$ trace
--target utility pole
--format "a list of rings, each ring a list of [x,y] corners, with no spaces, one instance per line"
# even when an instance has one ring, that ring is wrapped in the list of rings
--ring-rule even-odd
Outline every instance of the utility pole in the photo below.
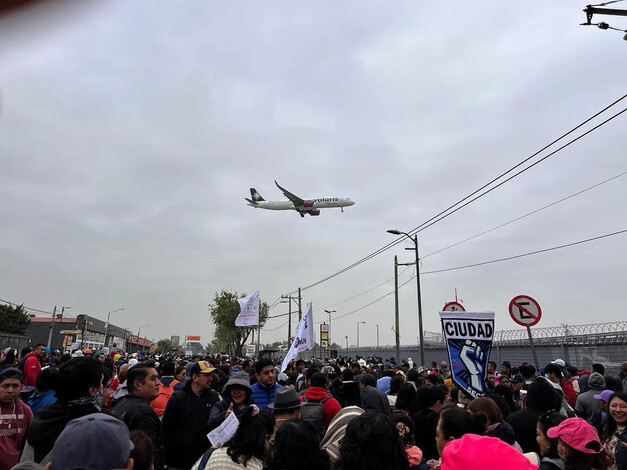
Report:
[[[417,297],[418,307],[419,332],[420,344],[420,357],[421,365],[425,365],[424,338],[423,319],[421,298],[420,275],[419,256],[417,234],[414,235],[415,252],[416,274]]]
[[[394,268],[395,290],[395,329],[394,327],[395,335],[395,344],[396,364],[399,364],[400,356],[400,349],[399,312],[398,286],[398,263],[397,254],[394,257]]]
[[[299,286],[298,291],[298,300],[299,322],[301,321],[302,317],[302,302],[301,289]]]
[[[292,304],[291,302],[297,298],[290,296],[292,295],[282,295],[281,298],[283,299],[287,299],[289,303],[288,323],[287,338],[287,342],[288,350],[291,343],[292,319]]]
[[[57,307],[55,304],[52,315],[52,320],[49,331],[48,339],[47,343],[48,347],[51,347],[51,343],[52,339],[54,325],[56,316],[56,311]]]

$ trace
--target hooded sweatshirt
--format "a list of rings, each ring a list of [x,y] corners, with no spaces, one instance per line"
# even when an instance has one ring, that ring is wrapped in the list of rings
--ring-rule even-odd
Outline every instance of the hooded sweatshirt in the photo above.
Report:
[[[69,421],[86,415],[99,412],[98,410],[92,403],[78,404],[71,404],[63,402],[57,402],[49,406],[42,408],[34,417],[27,431],[27,441],[34,449],[34,461],[39,462],[51,451],[57,438]]]
[[[332,397],[322,403],[324,410],[324,427],[327,428],[334,417],[341,409],[339,402],[334,398],[332,396],[329,391],[321,387],[310,386],[307,390],[304,395],[300,397],[301,402],[309,401],[314,402],[319,402],[328,397]]]
[[[605,387],[605,378],[600,374],[595,372],[589,375],[588,384],[589,390],[580,394],[577,398],[575,409],[577,415],[584,419],[598,430],[601,430],[601,422],[602,414],[599,400],[595,399],[594,395],[599,394]]]
[[[526,408],[512,413],[508,416],[506,421],[511,425],[514,430],[516,440],[519,444],[524,452],[535,452],[540,455],[540,448],[536,441],[536,423],[538,416],[547,411],[561,408],[561,397],[546,379],[539,377],[534,380],[528,387],[526,403]]]

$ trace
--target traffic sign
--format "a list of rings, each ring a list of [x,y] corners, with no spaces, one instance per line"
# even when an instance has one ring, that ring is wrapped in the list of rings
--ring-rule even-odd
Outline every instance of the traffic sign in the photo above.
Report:
[[[456,301],[450,301],[452,302],[447,302],[442,309],[442,311],[465,311],[465,309],[462,304]]]
[[[541,320],[542,312],[539,303],[531,297],[526,295],[518,295],[511,300],[509,304],[509,312],[512,319],[519,325],[528,327],[536,325]]]

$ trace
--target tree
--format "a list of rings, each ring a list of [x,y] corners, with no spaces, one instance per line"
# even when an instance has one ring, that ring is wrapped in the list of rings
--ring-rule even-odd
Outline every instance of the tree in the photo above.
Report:
[[[213,303],[209,305],[210,317],[216,328],[214,338],[212,344],[220,350],[226,350],[232,355],[241,356],[243,347],[246,343],[252,331],[258,327],[235,327],[235,321],[240,311],[237,300],[246,296],[246,294],[241,295],[235,292],[223,290],[214,295]],[[266,322],[268,317],[269,307],[267,303],[260,301],[259,312],[260,324],[262,328]]]
[[[23,305],[18,306],[4,305],[0,305],[0,331],[8,333],[24,334],[30,322],[29,313],[24,309]]]
[[[161,354],[168,352],[170,352],[172,345],[171,340],[169,339],[162,339],[157,342],[157,352]]]

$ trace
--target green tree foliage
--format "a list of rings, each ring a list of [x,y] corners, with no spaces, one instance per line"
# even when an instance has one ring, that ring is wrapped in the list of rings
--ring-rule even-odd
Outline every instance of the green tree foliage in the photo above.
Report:
[[[213,303],[209,304],[210,317],[215,326],[215,335],[212,345],[220,350],[228,351],[230,354],[240,356],[242,353],[242,347],[246,343],[252,332],[257,327],[235,327],[235,320],[240,312],[239,305],[237,299],[245,297],[247,295],[223,290],[214,296]],[[260,323],[262,327],[266,322],[268,317],[269,307],[267,303],[260,300]]]
[[[171,340],[169,339],[162,339],[157,342],[157,352],[162,354],[165,353],[170,352],[172,345]]]
[[[0,305],[0,331],[8,333],[24,334],[30,322],[29,314],[24,308],[23,306]]]

